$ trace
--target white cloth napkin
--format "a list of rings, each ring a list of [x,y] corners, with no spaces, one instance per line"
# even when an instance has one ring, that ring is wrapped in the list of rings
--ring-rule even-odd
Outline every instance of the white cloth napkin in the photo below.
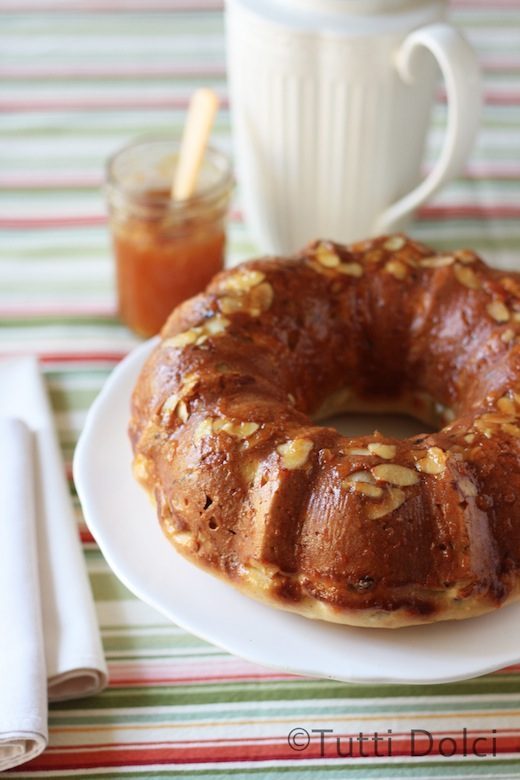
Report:
[[[47,692],[45,660],[41,618],[37,555],[34,492],[33,441],[28,428],[19,420],[0,417],[0,700],[0,771],[27,761],[42,752],[47,743]]]
[[[19,573],[28,562],[22,560],[28,551],[28,542],[16,544],[11,540],[11,554],[15,560],[9,574],[2,572],[4,587],[0,588],[0,608],[18,589],[32,586],[36,591],[33,601],[39,601],[42,620],[45,668],[44,677],[50,702],[95,694],[106,686],[107,673],[95,611],[50,407],[37,361],[33,356],[0,361],[0,416],[22,419],[32,433],[34,440],[34,488],[36,531],[35,542],[39,576],[22,582]],[[16,724],[19,713],[25,714],[20,700],[26,701],[29,708],[38,685],[34,682],[19,689],[18,708],[3,703],[8,701],[0,686],[0,735],[18,731],[3,725]],[[40,675],[35,665],[25,666],[26,661],[11,639],[9,631],[2,628],[0,636],[0,671],[4,665],[4,658],[18,664],[19,673]],[[30,502],[27,490],[21,497],[18,490],[12,490],[9,501],[20,509],[10,511],[16,517],[24,513]],[[26,626],[34,625],[27,645],[35,656],[39,633],[38,621],[25,616]],[[6,433],[8,452],[14,436],[21,451],[28,451],[19,436],[19,427],[11,422]],[[3,496],[0,490],[0,526],[7,525],[9,514],[5,518]],[[21,474],[28,470],[27,455],[21,455]],[[18,612],[23,603],[19,600],[13,608]],[[25,748],[15,744],[13,750],[19,752]],[[46,716],[45,729],[39,733],[46,739]],[[9,623],[1,621],[0,626],[8,627]],[[18,503],[22,496],[27,504]],[[0,470],[4,468],[3,458],[0,462]]]

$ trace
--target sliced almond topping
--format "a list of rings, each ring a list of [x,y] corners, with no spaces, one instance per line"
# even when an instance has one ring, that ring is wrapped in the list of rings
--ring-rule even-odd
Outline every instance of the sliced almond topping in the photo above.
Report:
[[[220,310],[225,314],[232,314],[236,312],[243,311],[253,316],[258,316],[270,307],[273,299],[273,290],[271,285],[265,281],[266,276],[263,272],[253,269],[242,268],[222,280],[219,286],[219,291],[225,293],[218,301]]]
[[[261,466],[261,462],[254,460],[244,460],[241,465],[241,471],[244,478],[247,483],[252,484],[255,480],[257,474]]]
[[[243,439],[249,437],[259,429],[259,424],[255,422],[247,422],[234,421],[224,418],[219,418],[213,421],[213,429],[216,433],[222,431],[232,436]]]
[[[480,285],[479,279],[471,268],[464,266],[462,266],[456,263],[453,267],[454,273],[459,283],[473,290],[479,289]]]
[[[384,481],[397,486],[409,486],[417,483],[419,479],[415,471],[407,467],[396,464],[380,464],[371,469],[373,476],[378,480]]]
[[[500,337],[502,342],[506,343],[507,344],[511,343],[514,339],[515,337],[515,333],[512,329],[508,328],[502,333]]]
[[[383,245],[384,249],[391,251],[396,251],[400,249],[405,246],[405,241],[403,237],[399,235],[395,235],[388,238]]]
[[[516,438],[520,437],[520,428],[512,423],[504,423],[500,426],[503,431]]]
[[[468,443],[470,444],[474,442],[475,438],[476,437],[474,433],[469,433],[464,436],[464,440]]]
[[[349,454],[361,456],[369,456],[371,453],[369,449],[367,448],[352,448],[348,449]]]
[[[487,412],[477,419],[484,424],[498,425],[505,422],[511,422],[510,415],[509,413],[500,412]]]
[[[277,446],[277,451],[281,456],[282,466],[289,470],[298,469],[305,465],[310,452],[313,447],[313,442],[305,438],[298,438]]]
[[[168,397],[162,405],[160,412],[164,423],[165,422],[170,419],[177,406],[179,401],[179,397],[178,393],[174,393]]]
[[[502,287],[514,296],[520,299],[520,283],[514,279],[510,277],[503,277],[500,281]]]
[[[368,449],[371,453],[384,459],[388,459],[389,460],[395,457],[396,451],[396,447],[393,445],[384,444],[379,442],[368,443]]]
[[[457,484],[462,493],[466,497],[473,497],[477,496],[477,489],[474,483],[467,477],[461,477],[457,482]]]
[[[340,258],[335,251],[324,244],[319,244],[314,253],[316,260],[323,266],[327,268],[335,268],[341,263]]]
[[[192,329],[179,333],[172,337],[165,339],[162,343],[162,347],[167,347],[181,348],[195,342],[199,336],[201,332],[200,328],[192,328]]]
[[[206,334],[211,335],[216,335],[224,332],[229,325],[230,321],[224,317],[219,316],[221,315],[217,315],[213,317],[206,320],[202,327]]]
[[[289,403],[294,406],[296,403],[296,399],[292,393],[288,393],[287,396]]]
[[[348,475],[342,483],[343,487],[346,484],[361,482],[368,483],[375,483],[375,480],[372,474],[368,471],[360,470],[361,471],[354,472]]]
[[[273,288],[269,282],[262,282],[242,294],[234,296],[225,296],[219,299],[218,303],[221,310],[224,314],[231,314],[242,311],[252,316],[258,316],[269,308],[272,302],[274,295]]]
[[[420,471],[429,474],[436,475],[444,472],[446,465],[446,454],[440,447],[429,447],[425,456],[416,462],[416,468]]]
[[[360,278],[363,274],[363,266],[356,262],[352,262],[348,263],[342,263],[337,266],[335,270],[343,274],[350,276]]]
[[[505,395],[496,401],[496,406],[499,410],[501,412],[508,415],[516,415],[517,410],[516,405],[512,398],[507,395]]]
[[[375,479],[369,471],[358,471],[347,476],[341,483],[342,487],[372,498],[380,498],[383,494],[383,489],[375,484]]]
[[[359,493],[365,496],[372,498],[380,498],[383,494],[383,489],[380,487],[370,483],[358,482],[353,484],[353,488],[354,492]]]
[[[243,301],[238,297],[231,297],[225,296],[220,298],[218,302],[221,312],[225,314],[232,314],[238,311],[241,311],[244,307]]]
[[[244,293],[249,291],[265,280],[265,273],[254,269],[242,268],[232,273],[221,281],[220,290],[224,292],[237,293]]]
[[[263,312],[268,310],[272,303],[274,296],[274,292],[271,284],[267,282],[263,282],[252,290],[249,296],[249,302],[248,306],[249,312],[252,316],[258,316]]]
[[[369,504],[367,508],[367,515],[369,519],[377,519],[386,515],[398,509],[404,502],[406,498],[404,491],[394,487],[391,487],[386,490],[384,499],[381,503],[375,504]]]
[[[488,304],[486,307],[488,313],[495,321],[500,323],[507,322],[510,318],[510,313],[508,308],[500,301],[496,300]]]
[[[169,347],[180,348],[192,344],[200,345],[211,335],[217,335],[225,331],[230,323],[228,319],[217,314],[213,317],[208,319],[201,325],[197,326],[166,339],[162,343],[162,347]]]
[[[453,264],[455,259],[452,255],[447,255],[443,256],[434,256],[425,258],[420,261],[420,266],[428,268],[436,268],[445,267],[449,266]]]
[[[181,400],[178,404],[176,412],[178,417],[183,422],[187,422],[189,414],[185,401]]]
[[[206,418],[199,423],[195,431],[194,435],[194,439],[197,444],[201,439],[205,437],[210,435],[213,431],[213,422],[211,418]]]
[[[133,463],[133,472],[136,478],[141,481],[145,481],[149,477],[148,470],[148,459],[139,453],[135,457]]]
[[[176,531],[170,534],[175,545],[184,547],[191,546],[193,542],[193,534],[189,532],[185,531],[181,532],[180,531]]]
[[[402,281],[407,275],[407,266],[399,260],[389,260],[385,265],[385,270],[397,279]]]
[[[470,264],[474,262],[477,258],[476,254],[472,250],[462,249],[456,251],[455,255],[456,255],[457,260],[465,264]]]
[[[172,415],[175,411],[178,417],[185,423],[188,418],[188,411],[185,402],[181,400],[190,393],[199,380],[196,374],[186,374],[181,386],[177,392],[169,396],[161,406],[160,412],[163,423],[170,421]]]

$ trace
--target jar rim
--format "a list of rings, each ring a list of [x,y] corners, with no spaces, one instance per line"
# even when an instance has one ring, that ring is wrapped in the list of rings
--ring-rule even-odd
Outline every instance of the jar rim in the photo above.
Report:
[[[217,179],[209,185],[187,198],[176,200],[160,194],[156,197],[147,197],[147,203],[151,208],[168,206],[174,210],[183,210],[199,206],[215,199],[232,190],[235,184],[230,157],[222,151],[212,145],[207,145],[205,152],[205,159],[210,158],[216,165],[219,175]],[[180,148],[180,142],[178,138],[165,135],[149,134],[137,137],[118,149],[109,156],[106,162],[105,171],[106,185],[117,190],[126,197],[142,197],[144,189],[136,187],[126,186],[116,174],[115,166],[124,154],[140,147],[163,145],[168,153],[177,152]]]

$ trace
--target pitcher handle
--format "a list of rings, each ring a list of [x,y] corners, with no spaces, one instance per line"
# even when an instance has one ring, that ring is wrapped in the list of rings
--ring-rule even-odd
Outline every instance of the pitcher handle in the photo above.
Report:
[[[448,112],[446,133],[440,157],[431,171],[418,186],[386,209],[376,221],[375,234],[391,232],[402,227],[406,217],[429,198],[446,182],[455,177],[461,172],[471,149],[479,124],[481,109],[481,85],[479,68],[475,53],[463,36],[451,26],[440,22],[413,31],[403,42],[397,54],[396,66],[401,77],[406,83],[412,83],[414,79],[413,70],[414,54],[423,47],[429,50],[436,59],[445,80],[448,103]]]

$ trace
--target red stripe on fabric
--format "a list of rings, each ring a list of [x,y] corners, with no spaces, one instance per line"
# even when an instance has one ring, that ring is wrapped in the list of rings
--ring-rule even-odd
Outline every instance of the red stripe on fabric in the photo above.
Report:
[[[175,63],[169,66],[142,63],[137,66],[130,63],[115,64],[109,66],[92,64],[78,65],[71,64],[36,67],[30,65],[25,67],[7,65],[0,67],[0,78],[8,78],[12,80],[51,80],[57,78],[70,78],[81,79],[104,78],[130,79],[157,78],[165,79],[169,78],[190,77],[196,78],[207,77],[226,77],[226,66],[218,63],[206,63],[202,65]],[[481,69],[495,73],[520,69],[520,60],[512,58],[494,59],[481,55],[480,60]]]
[[[62,111],[105,110],[128,110],[151,109],[186,110],[188,106],[190,96],[182,97],[169,96],[162,98],[153,97],[148,99],[138,98],[118,98],[114,97],[73,100],[54,99],[10,100],[0,101],[0,111],[7,112],[13,112],[28,113],[44,111]],[[220,95],[220,109],[227,109],[229,106],[227,96]]]
[[[54,362],[60,362],[69,363],[76,362],[80,363],[107,362],[113,363],[120,362],[128,353],[126,350],[119,352],[100,352],[69,354],[65,353],[59,354],[44,353],[39,355],[39,359],[45,363]]]
[[[91,174],[86,173],[66,175],[50,173],[24,175],[20,174],[0,173],[0,188],[6,188],[15,190],[22,189],[28,189],[39,190],[75,188],[79,189],[98,188],[102,186],[104,179],[102,174]],[[506,180],[516,180],[520,178],[520,167],[512,161],[501,164],[489,164],[470,163],[463,176],[467,180],[489,179]]]
[[[492,9],[493,11],[501,9],[516,9],[518,6],[518,0],[493,0],[492,4],[491,6],[489,0],[451,0],[451,5],[453,9],[460,8],[479,8]]]
[[[469,204],[449,205],[427,206],[422,207],[418,215],[423,219],[456,218],[483,218],[516,219],[520,217],[520,206],[501,205],[493,206],[485,206]],[[0,229],[43,228],[95,226],[106,224],[107,220],[106,215],[94,215],[80,215],[39,217],[27,218],[22,217],[0,218]],[[242,221],[243,215],[236,210],[230,216],[233,221]]]
[[[89,363],[112,364],[120,362],[128,353],[128,351],[121,351],[118,352],[60,353],[47,353],[43,352],[37,353],[39,360],[46,364],[56,364],[58,367],[60,363],[68,364],[77,363],[81,366],[82,364]],[[27,352],[20,350],[16,352],[16,357],[21,357],[25,355],[35,355],[34,350]],[[5,358],[13,357],[13,352],[2,352],[0,348],[0,357]]]
[[[23,217],[14,217],[0,218],[0,229],[20,229],[24,228],[31,229],[35,228],[40,229],[91,226],[103,225],[107,223],[107,216],[104,214],[93,214],[91,215],[78,215],[56,216],[34,217],[27,218]],[[242,217],[241,212],[235,211],[230,214],[230,220],[241,221]]]
[[[117,98],[113,97],[75,100],[52,99],[12,100],[5,100],[0,102],[0,112],[31,113],[57,111],[116,110],[164,109],[171,110],[186,110],[189,102],[189,96],[176,97],[170,96],[162,98]],[[520,104],[520,93],[493,93],[489,92],[484,95],[485,102],[492,105],[515,106]],[[229,103],[226,96],[220,96],[220,105],[222,109],[229,109]],[[442,90],[439,94],[439,100],[445,103],[446,97]]]
[[[108,306],[104,307],[96,306],[87,306],[79,301],[77,305],[66,307],[61,304],[53,305],[46,304],[39,306],[32,303],[29,305],[23,304],[13,304],[12,306],[0,305],[0,319],[4,318],[25,320],[29,318],[47,317],[58,318],[73,317],[77,320],[88,317],[93,318],[97,317],[104,318],[115,318],[117,314],[116,306]]]
[[[167,11],[192,12],[217,11],[223,10],[223,0],[173,0],[165,2],[153,2],[147,3],[139,1],[133,2],[127,0],[107,2],[98,2],[89,0],[70,2],[65,6],[61,4],[35,4],[19,2],[8,2],[4,0],[0,6],[0,12],[33,13],[59,12],[59,13],[80,11],[97,13],[104,12],[127,12],[144,11],[148,12]]]
[[[419,213],[420,219],[461,218],[471,218],[475,219],[482,218],[488,219],[492,218],[505,219],[513,218],[516,219],[520,217],[520,206],[501,205],[497,206],[485,206],[468,204],[466,205],[453,205],[425,206],[420,209]]]
[[[515,91],[516,92],[497,91],[487,90],[489,91],[484,91],[482,96],[484,103],[495,105],[503,105],[507,106],[520,104],[520,93]],[[447,103],[447,94],[444,86],[441,85],[438,89],[436,95],[436,100],[440,103]]]
[[[27,173],[8,173],[0,174],[0,187],[15,189],[27,188],[36,189],[63,188],[79,188],[100,187],[103,183],[104,179],[101,173],[82,173],[78,175],[63,174],[59,173],[41,174],[31,172]]]
[[[81,744],[49,746],[48,750],[52,752],[61,752],[83,750],[87,752],[100,749],[113,750],[122,747],[138,749],[142,747],[152,748],[192,746],[227,745],[233,746],[240,742],[250,744],[283,745],[287,744],[285,736],[275,735],[256,736],[252,735],[241,739],[234,737],[220,737],[216,739],[149,740],[124,744],[108,742]],[[435,730],[429,731],[433,739],[441,739],[446,737],[458,739],[462,742],[480,738],[494,736],[491,730],[460,728],[462,729]],[[340,739],[357,738],[361,732],[370,737],[375,733],[388,738],[389,732],[393,741],[404,743],[410,740],[410,731],[389,730],[383,729],[382,731],[348,732],[338,732],[333,735]],[[520,737],[520,728],[509,728],[494,731],[501,740]],[[317,733],[319,740],[319,727],[311,734],[311,741]],[[292,727],[288,725],[289,732]],[[414,727],[419,731],[420,727]]]
[[[89,79],[94,78],[142,79],[148,77],[157,78],[202,77],[224,77],[226,73],[225,66],[218,63],[210,63],[202,65],[176,63],[169,66],[141,63],[137,66],[130,63],[115,64],[109,66],[92,64],[81,65],[45,66],[37,67],[31,66],[23,67],[7,65],[0,67],[0,77],[15,80],[35,79],[40,80],[59,78]]]
[[[0,228],[5,229],[36,228],[46,228],[65,227],[88,226],[102,225],[106,223],[107,219],[106,215],[94,215],[84,215],[33,217],[32,218],[16,217],[0,218]]]
[[[265,673],[266,674],[256,673],[253,674],[245,672],[241,674],[222,673],[216,674],[185,676],[176,677],[174,676],[152,676],[140,678],[136,677],[116,678],[111,675],[110,680],[110,688],[129,687],[145,687],[151,685],[166,685],[171,686],[189,684],[206,684],[212,682],[235,682],[240,681],[244,682],[261,680],[266,681],[293,680],[295,676],[289,675]]]
[[[34,771],[49,769],[90,769],[99,767],[143,766],[147,764],[165,764],[226,763],[246,760],[253,762],[327,758],[340,760],[346,757],[363,760],[363,758],[388,757],[388,743],[353,742],[351,755],[338,757],[333,739],[329,744],[325,739],[323,756],[318,734],[306,750],[295,751],[291,749],[285,740],[266,743],[257,738],[244,741],[236,740],[230,745],[221,740],[207,744],[203,742],[178,744],[172,743],[164,747],[151,747],[145,743],[141,749],[131,746],[116,746],[110,748],[70,746],[66,749],[49,747],[42,755],[24,766]],[[428,748],[429,741],[417,739],[413,744],[409,737],[397,738],[392,735],[391,750],[392,757],[417,756]],[[496,754],[515,754],[520,752],[520,737],[516,735],[496,735]],[[472,755],[459,732],[447,737],[454,740],[454,756]],[[439,741],[448,735],[440,734],[434,736],[434,743],[427,755],[442,757]],[[468,738],[469,742],[479,737],[484,737],[490,754],[493,748],[490,731],[475,734]],[[335,735],[340,738],[340,746],[343,751],[349,751],[348,735]],[[484,744],[478,743],[478,749],[484,753]]]
[[[520,178],[520,167],[512,163],[505,162],[502,166],[473,163],[470,163],[463,175],[463,179],[470,179],[474,180],[483,179],[513,180],[515,181]]]
[[[131,662],[127,663],[116,662],[110,663],[110,679],[112,687],[139,687],[149,685],[174,685],[188,682],[193,683],[202,683],[215,680],[249,680],[253,679],[278,680],[288,680],[299,679],[296,675],[264,669],[256,670],[256,665],[233,658],[233,671],[229,670],[229,664],[214,661],[209,665],[200,662],[192,665],[174,665],[170,661],[155,663],[143,671],[142,665]],[[493,675],[504,676],[516,674],[520,671],[520,664],[495,671]],[[238,663],[240,671],[236,669]]]

